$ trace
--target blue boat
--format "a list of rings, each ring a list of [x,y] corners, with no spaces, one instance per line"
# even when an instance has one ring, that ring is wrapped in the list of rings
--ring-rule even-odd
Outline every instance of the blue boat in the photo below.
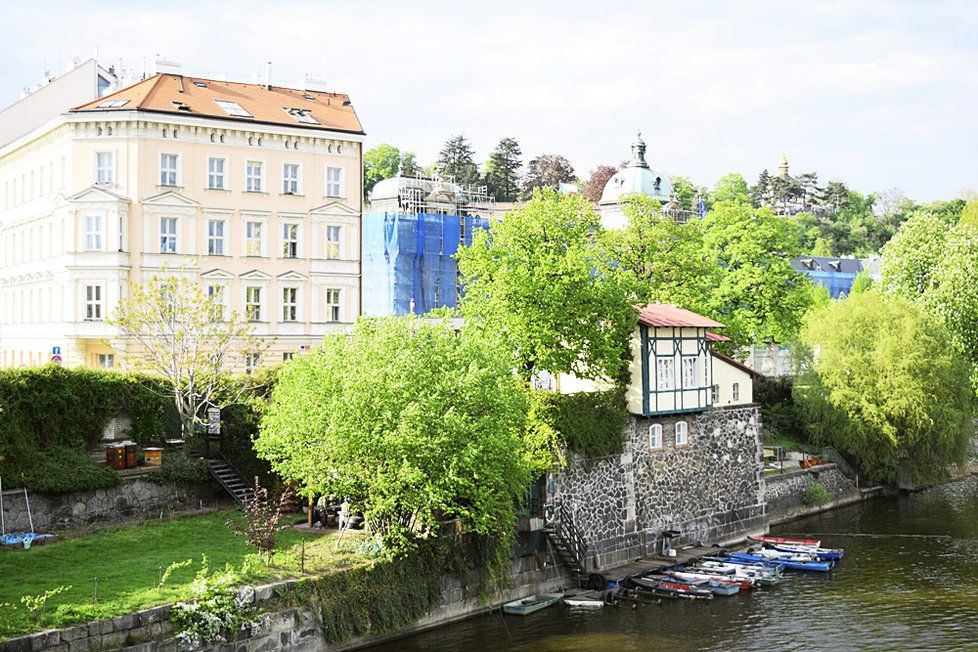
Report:
[[[818,560],[823,561],[836,561],[842,559],[844,554],[844,550],[840,548],[820,548],[789,545],[765,542],[763,547],[782,552],[793,554],[805,554],[813,556]]]
[[[761,563],[769,566],[789,569],[822,572],[827,572],[831,570],[833,566],[832,562],[822,561],[804,561],[792,559],[786,557],[772,558],[768,558],[761,555],[735,552],[730,554],[729,559],[732,561],[738,560],[753,563]]]

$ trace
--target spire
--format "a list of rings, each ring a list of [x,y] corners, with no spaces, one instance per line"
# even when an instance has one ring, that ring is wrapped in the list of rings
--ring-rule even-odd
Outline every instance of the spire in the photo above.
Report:
[[[789,164],[787,158],[785,154],[783,154],[779,162],[779,166],[778,167],[779,171],[779,175],[783,178],[789,178]]]
[[[645,156],[646,146],[644,141],[641,136],[641,132],[638,131],[636,140],[632,146],[632,161],[628,167],[638,167],[647,168],[649,167],[645,160]]]

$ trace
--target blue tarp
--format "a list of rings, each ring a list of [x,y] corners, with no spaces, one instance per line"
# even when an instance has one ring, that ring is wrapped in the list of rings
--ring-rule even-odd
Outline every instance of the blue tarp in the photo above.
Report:
[[[479,217],[421,213],[415,214],[369,211],[363,214],[363,279],[363,313],[370,316],[401,315],[410,313],[412,308],[416,314],[424,314],[438,307],[456,307],[458,302],[458,268],[454,256],[461,245],[470,245],[475,229],[488,229],[488,219]]]
[[[26,548],[30,548],[30,543],[37,540],[50,538],[54,535],[48,534],[36,534],[28,532],[15,532],[0,536],[0,546],[15,545],[13,544],[22,545]]]
[[[833,299],[837,299],[841,296],[847,296],[850,292],[857,274],[853,273],[833,272],[813,270],[802,270],[802,273],[814,282],[822,285],[828,289],[830,294]]]

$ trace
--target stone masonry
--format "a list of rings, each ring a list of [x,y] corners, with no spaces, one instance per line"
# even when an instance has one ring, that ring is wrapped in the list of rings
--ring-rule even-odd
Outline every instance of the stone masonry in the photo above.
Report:
[[[737,406],[690,414],[661,416],[650,418],[631,416],[625,428],[625,448],[623,454],[596,460],[575,459],[554,479],[548,499],[553,507],[563,506],[589,546],[588,569],[605,568],[656,552],[663,530],[680,530],[679,543],[723,541],[766,529],[765,485],[761,461],[762,455],[760,413],[758,406]],[[662,448],[649,448],[649,425],[662,425]],[[675,423],[685,421],[688,426],[688,444],[675,445]]]
[[[156,515],[162,510],[169,514],[213,505],[221,497],[207,484],[190,486],[150,482],[145,475],[124,476],[120,484],[111,488],[55,495],[34,493],[28,494],[35,531],[56,531],[82,527],[95,523],[102,523]],[[3,491],[3,507],[4,521],[7,531],[29,531],[30,526],[23,489]]]

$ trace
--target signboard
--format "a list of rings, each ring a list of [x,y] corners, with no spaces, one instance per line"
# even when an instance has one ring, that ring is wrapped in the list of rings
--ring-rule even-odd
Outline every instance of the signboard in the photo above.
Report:
[[[62,363],[62,359],[61,355],[55,354],[51,356],[51,363],[60,365]]]
[[[219,408],[211,407],[207,410],[208,423],[207,428],[207,434],[220,434],[221,430],[221,412]]]
[[[60,357],[61,353],[61,347],[59,346],[53,346],[52,349],[52,357],[56,356]]]

